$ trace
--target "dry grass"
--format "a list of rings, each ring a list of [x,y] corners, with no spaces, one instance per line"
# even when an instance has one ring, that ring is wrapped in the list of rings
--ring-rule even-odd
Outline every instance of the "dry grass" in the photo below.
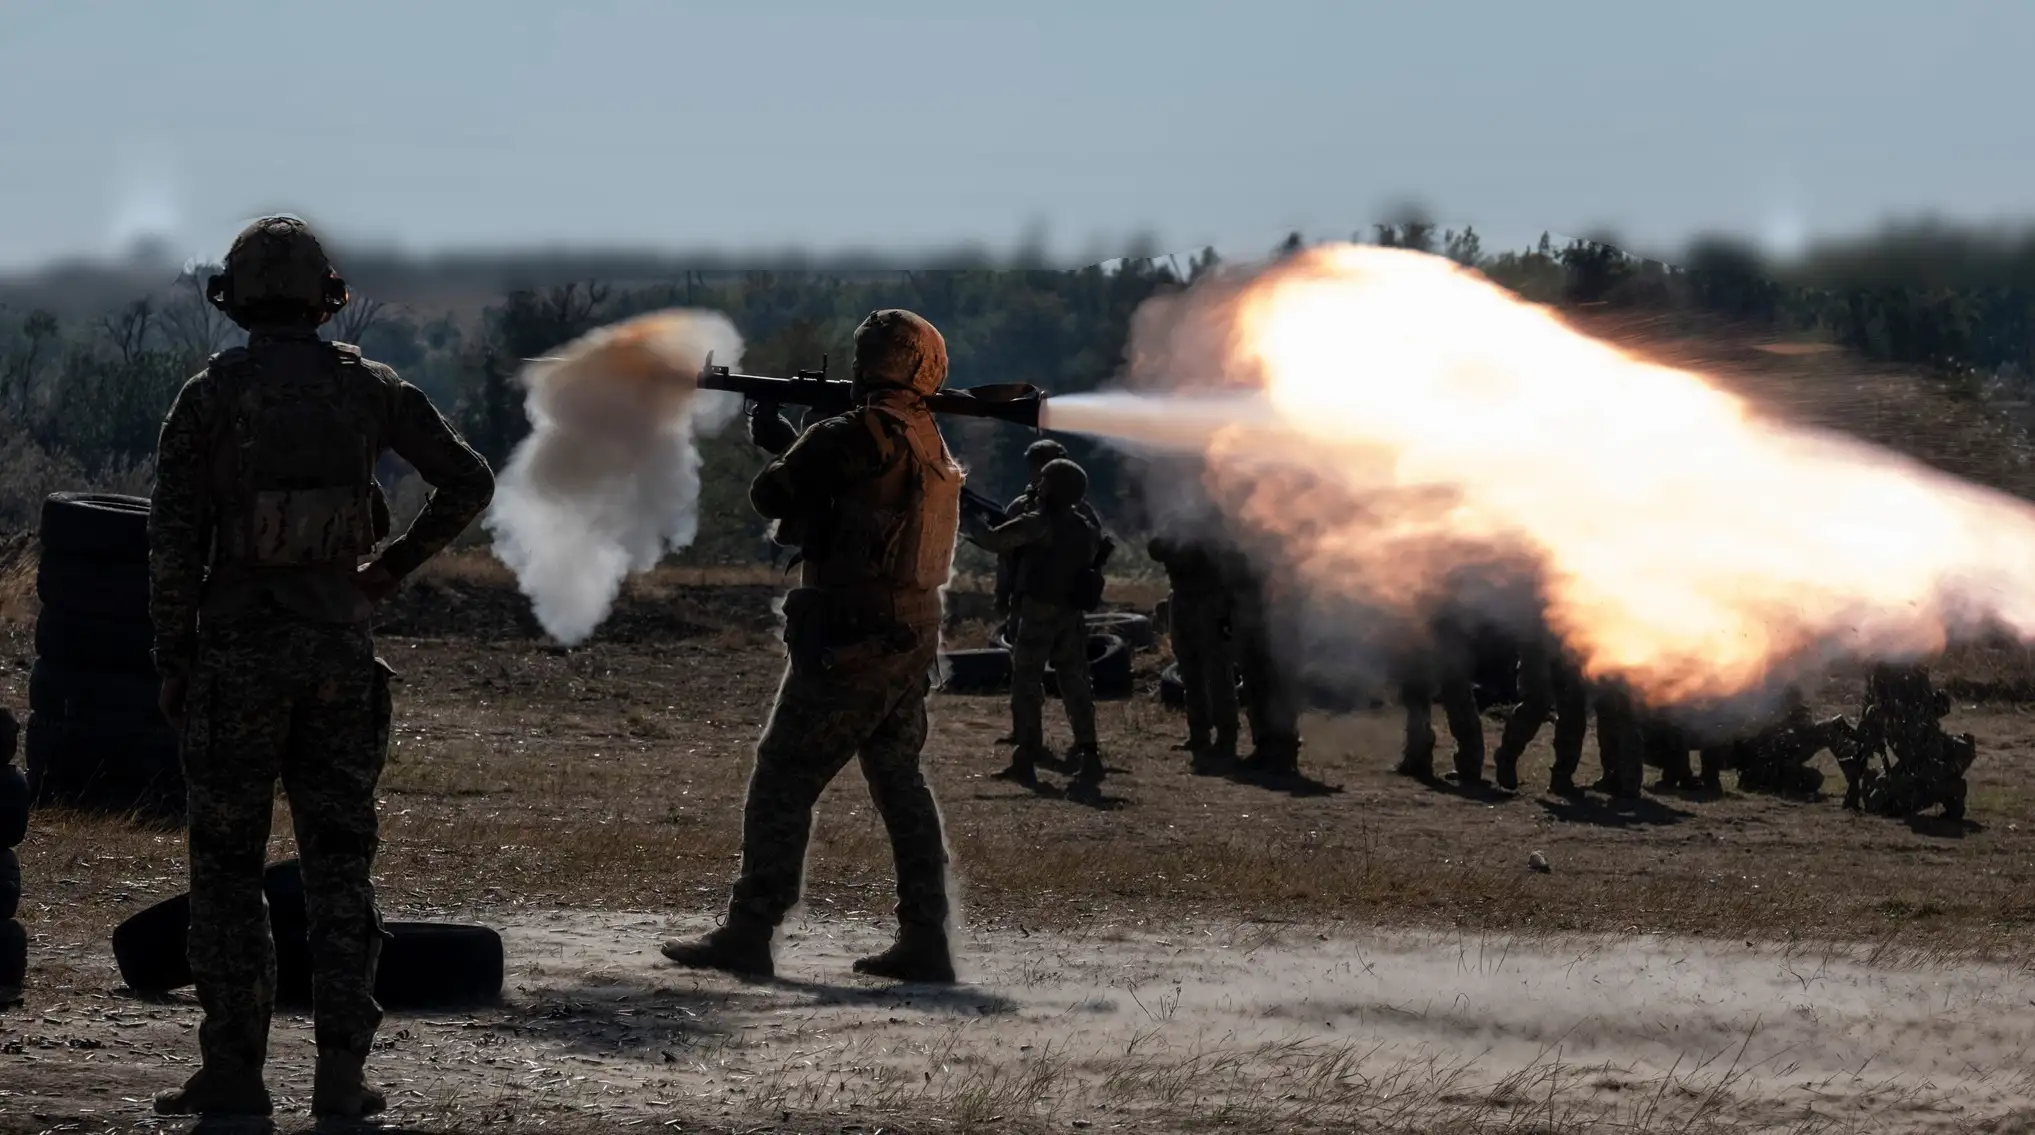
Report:
[[[1660,796],[1625,811],[1534,796],[1467,799],[1391,777],[1399,724],[1389,712],[1308,720],[1306,771],[1339,791],[1295,794],[1187,775],[1172,746],[1184,726],[1150,694],[1158,657],[1144,655],[1137,698],[1102,705],[1102,728],[1113,776],[1100,803],[1027,793],[985,777],[1002,762],[1003,698],[937,697],[926,764],[944,805],[971,916],[995,925],[1064,926],[1104,916],[1131,924],[1189,917],[1406,922],[1480,930],[1836,936],[1995,956],[2025,950],[2035,926],[2035,807],[2023,784],[2035,724],[2016,702],[1967,704],[1947,724],[1981,737],[1967,826],[1852,817],[1829,800],[1807,804],[1732,793],[1717,801]],[[386,639],[382,651],[400,673],[398,733],[382,795],[387,843],[381,864],[393,903],[407,909],[635,905],[701,912],[719,907],[734,862],[740,801],[754,738],[774,692],[780,660],[767,634],[734,616],[678,641],[603,642],[566,652],[503,629],[483,640]],[[108,820],[43,814],[24,852],[36,914],[77,939],[90,939],[180,874],[178,840]],[[888,909],[888,851],[862,786],[849,774],[828,795],[814,845],[811,900],[816,909],[874,912]],[[1973,689],[2012,690],[2031,684],[2029,653],[2000,649],[1962,653],[1947,671]],[[24,702],[27,627],[0,623],[0,701]],[[626,600],[635,606],[729,611],[731,602],[662,579]],[[1529,783],[1544,782],[1549,755],[1538,745],[1525,764]],[[1846,682],[1836,682],[1824,707],[1856,712]],[[1528,873],[1525,858],[1539,849],[1555,864],[1551,875]]]

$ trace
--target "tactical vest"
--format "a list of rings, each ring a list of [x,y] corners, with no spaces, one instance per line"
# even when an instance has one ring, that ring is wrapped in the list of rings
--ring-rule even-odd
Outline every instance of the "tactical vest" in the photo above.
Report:
[[[1076,585],[1080,576],[1091,569],[1100,550],[1101,536],[1100,529],[1076,508],[1048,508],[1042,514],[1052,529],[1049,538],[1043,544],[1024,547],[1017,569],[1016,593],[1021,596],[1061,605],[1076,605]]]
[[[221,566],[261,569],[353,568],[388,533],[388,506],[373,472],[381,446],[375,380],[362,366],[357,347],[326,342],[322,353],[303,352],[301,359],[323,358],[320,365],[300,367],[288,359],[293,373],[275,373],[277,355],[237,347],[216,357],[210,366],[220,394],[222,436],[214,451],[220,462],[216,555]]]
[[[963,472],[949,452],[931,414],[922,409],[897,407],[877,400],[853,411],[873,439],[880,460],[877,476],[847,488],[835,502],[824,553],[816,560],[807,560],[803,582],[810,586],[861,590],[874,587],[896,592],[932,592],[949,583],[957,535]]]

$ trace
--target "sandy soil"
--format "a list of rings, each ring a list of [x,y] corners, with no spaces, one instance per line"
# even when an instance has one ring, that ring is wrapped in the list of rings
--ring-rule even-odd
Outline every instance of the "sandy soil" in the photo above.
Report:
[[[1197,1116],[1248,1130],[1377,1127],[1399,1130],[1578,1129],[1604,1124],[1648,1130],[2006,1131],[2035,1112],[2035,976],[1986,964],[1947,967],[1894,952],[1641,938],[1477,936],[1377,931],[1354,934],[1267,924],[1184,925],[1170,935],[1117,931],[970,934],[962,987],[883,986],[851,975],[848,963],[885,940],[873,919],[800,919],[783,936],[779,980],[756,984],[672,967],[655,950],[665,934],[701,926],[646,913],[552,911],[506,924],[512,971],[503,1005],[453,1013],[391,1016],[373,1071],[395,1100],[389,1120],[407,1127],[731,1125],[772,1120],[795,1129],[990,1127],[1163,1129]],[[44,1130],[121,1127],[144,1119],[148,1092],[187,1073],[197,1012],[188,995],[152,1005],[121,995],[109,966],[97,962],[89,994],[39,1006],[31,1020],[6,1020],[0,1112]],[[273,1086],[297,1121],[308,1097],[309,1021],[289,1016],[278,1022]]]
[[[1389,774],[1400,724],[1390,711],[1307,718],[1310,783],[1286,790],[1185,774],[1179,717],[1151,696],[1164,651],[1138,656],[1139,694],[1101,707],[1111,776],[1099,801],[992,782],[1007,710],[1002,698],[937,696],[927,758],[963,879],[969,982],[961,991],[889,990],[851,975],[848,962],[883,941],[892,878],[881,831],[852,775],[828,792],[814,839],[806,919],[790,927],[780,982],[754,986],[668,967],[656,944],[715,916],[735,862],[741,789],[782,660],[767,632],[772,582],[663,575],[637,584],[595,641],[569,652],[547,643],[486,565],[457,565],[410,590],[386,620],[382,650],[402,673],[378,878],[390,918],[478,920],[505,930],[512,970],[504,1003],[475,1011],[392,1016],[376,1063],[405,1129],[604,1131],[626,1125],[702,1131],[1359,1130],[1428,1131],[2035,1131],[2026,1047],[2034,1036],[2035,796],[2026,789],[2035,736],[2026,653],[1963,656],[1942,675],[1960,702],[1948,726],[1980,737],[1970,817],[1962,824],[1855,817],[1825,799],[1653,794],[1635,807],[1430,789]],[[106,938],[123,917],[185,886],[182,836],[109,817],[41,811],[22,850],[32,965],[26,1005],[0,1009],[0,1132],[127,1130],[146,1123],[146,1096],[185,1075],[196,1052],[190,996],[155,1004],[122,991]],[[285,1017],[277,1023],[273,1084],[301,1129],[311,1053],[308,1021]],[[32,651],[26,622],[0,619],[0,702],[21,705]],[[1855,711],[1856,687],[1838,680],[1816,694],[1820,709]],[[1546,736],[1524,762],[1530,785],[1545,782]],[[271,856],[290,855],[286,807],[278,806]],[[1532,850],[1553,861],[1548,875],[1526,869]]]

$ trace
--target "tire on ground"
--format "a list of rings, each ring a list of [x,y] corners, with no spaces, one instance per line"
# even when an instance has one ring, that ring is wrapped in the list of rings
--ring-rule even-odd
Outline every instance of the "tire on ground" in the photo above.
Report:
[[[1157,633],[1152,621],[1148,616],[1133,611],[1093,612],[1084,617],[1089,633],[1113,634],[1122,639],[1131,651],[1141,651],[1154,648],[1157,644]]]
[[[22,890],[22,879],[19,862],[15,852],[10,849],[0,849],[0,920],[15,918],[18,914]]]
[[[135,671],[84,669],[47,658],[38,658],[31,668],[29,679],[29,708],[35,713],[74,722],[82,721],[132,723],[138,726],[162,727],[163,721],[158,705],[159,680],[154,675]]]
[[[1008,649],[994,648],[955,650],[943,653],[942,660],[946,674],[942,687],[945,692],[965,694],[988,694],[1008,689],[1011,679],[1011,656]]]
[[[34,802],[116,812],[134,812],[165,819],[181,816],[184,808],[184,787],[176,735],[164,724],[129,727],[67,721],[42,714],[32,715],[28,729],[28,774]]]
[[[129,988],[138,993],[163,993],[190,985],[193,980],[187,955],[190,902],[188,892],[157,903],[123,921],[113,932],[112,945],[119,972]],[[281,861],[264,870],[263,888],[269,904],[271,932],[277,943],[278,1001],[300,1002],[308,998],[309,982],[308,943],[305,936],[306,917],[298,860]]]
[[[19,767],[9,764],[0,766],[0,849],[10,849],[19,845],[25,837],[32,798],[24,771]]]
[[[476,925],[414,922],[389,922],[385,925],[392,938],[384,943],[377,971],[375,997],[387,1009],[433,1008],[487,1002],[499,997],[504,980],[505,954],[501,936],[491,928]]]
[[[1122,639],[1112,634],[1090,634],[1087,643],[1091,685],[1094,696],[1108,698],[1126,696],[1132,692],[1131,653]],[[1060,696],[1054,670],[1049,666],[1046,673],[1045,691],[1052,696]]]
[[[25,930],[17,920],[0,921],[0,989],[20,990],[26,982],[27,940]]]
[[[1167,665],[1160,674],[1158,692],[1161,703],[1174,708],[1184,708],[1186,700],[1185,686],[1179,672],[1178,663]]]
[[[39,540],[44,556],[75,556],[146,563],[148,553],[147,522],[150,505],[148,498],[113,494],[60,492],[47,496],[40,517]]]
[[[37,567],[37,596],[45,609],[55,607],[81,614],[110,619],[145,620],[149,618],[149,579],[147,561],[117,561],[45,554]]]
[[[147,618],[125,619],[106,619],[54,607],[44,607],[37,617],[34,638],[36,655],[65,665],[85,669],[144,673],[155,673],[152,656],[154,631]]]

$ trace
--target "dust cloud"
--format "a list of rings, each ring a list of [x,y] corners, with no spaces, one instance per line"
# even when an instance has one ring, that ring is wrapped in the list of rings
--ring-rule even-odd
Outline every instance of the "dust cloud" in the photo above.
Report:
[[[739,396],[695,389],[695,377],[710,351],[718,363],[738,364],[743,341],[730,321],[716,312],[677,309],[654,312],[592,331],[543,358],[529,361],[520,374],[531,432],[511,455],[485,522],[497,557],[512,570],[546,632],[565,645],[578,645],[607,617],[625,576],[653,567],[667,552],[688,546],[697,535],[701,460],[695,438],[720,430],[740,412]]]

